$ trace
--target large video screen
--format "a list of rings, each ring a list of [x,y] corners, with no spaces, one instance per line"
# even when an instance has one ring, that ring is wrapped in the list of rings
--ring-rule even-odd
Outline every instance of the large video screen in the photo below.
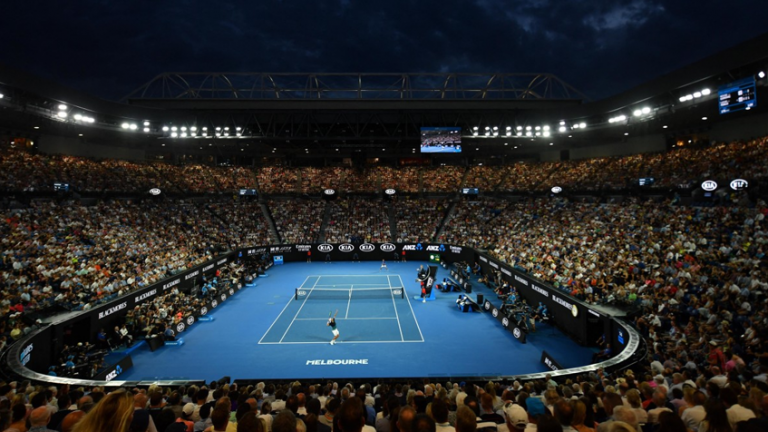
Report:
[[[756,89],[754,77],[749,77],[720,87],[718,92],[719,96],[718,101],[720,114],[724,114],[728,113],[756,107]]]
[[[421,153],[461,153],[461,127],[421,127]]]

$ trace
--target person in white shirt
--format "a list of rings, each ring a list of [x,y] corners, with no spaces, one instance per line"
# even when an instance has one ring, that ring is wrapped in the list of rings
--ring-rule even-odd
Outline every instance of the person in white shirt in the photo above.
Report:
[[[702,392],[697,390],[693,393],[692,399],[695,406],[685,409],[680,417],[689,429],[695,432],[699,430],[699,426],[706,416],[704,405],[707,399],[706,395]]]
[[[729,423],[734,431],[735,431],[739,422],[749,420],[756,417],[755,413],[750,409],[738,404],[738,398],[734,391],[731,388],[727,387],[720,392],[720,399],[724,402],[727,407],[726,412]]]

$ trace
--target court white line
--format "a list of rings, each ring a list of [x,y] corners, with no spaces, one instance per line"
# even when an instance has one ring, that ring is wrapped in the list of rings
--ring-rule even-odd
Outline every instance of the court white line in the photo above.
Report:
[[[375,275],[365,274],[351,275],[337,275],[333,274],[335,275],[311,275],[310,277],[318,276],[331,277],[337,277],[335,276],[344,277],[360,277],[377,278],[375,277],[381,278],[386,276],[388,275],[383,275],[379,274]]]
[[[390,343],[423,343],[423,340],[403,341],[394,340],[372,341],[350,341],[346,340],[339,342],[336,343],[341,345],[362,344],[367,344]],[[264,342],[259,344],[265,345],[270,344],[270,345],[289,344],[323,344],[328,345],[328,342],[323,342],[311,341],[309,342]]]
[[[404,338],[398,312],[397,311],[397,304],[396,306],[394,295],[392,291],[392,287],[389,275],[387,275],[388,284],[389,286],[393,304],[393,307],[397,318],[397,322],[401,337],[401,341],[404,341]]]
[[[276,323],[293,300],[293,298],[290,298],[278,316],[273,322],[265,333],[259,341],[259,344],[261,344],[263,339],[267,335],[274,325]],[[304,282],[302,282],[301,286],[309,279],[308,275]]]
[[[325,288],[330,287],[336,287],[350,285],[352,284],[337,284],[335,285],[331,284],[329,285],[317,285],[318,288],[325,287]],[[383,283],[371,284],[363,284],[355,283],[355,285],[362,286],[384,286],[384,284]]]
[[[312,290],[314,289],[314,284],[302,303],[296,314],[281,338],[280,343],[284,339],[291,327],[293,323],[296,319],[301,311],[303,307],[306,303],[306,301],[311,295]],[[319,276],[315,283],[315,284],[320,280]],[[303,282],[302,285],[303,287]]]
[[[423,333],[422,333],[416,317],[411,304],[409,296],[406,293],[405,296],[408,302],[408,304],[412,312],[413,319],[416,324],[422,340],[420,341],[423,342],[424,340]],[[396,275],[400,280],[401,285],[405,291],[404,284],[400,275]]]
[[[357,318],[339,318],[336,320],[393,320],[398,319],[395,317],[361,317]],[[296,318],[295,321],[326,321],[326,318]]]
[[[352,295],[353,285],[351,285],[350,288],[349,294],[348,303],[345,315],[345,319],[349,318],[348,317],[348,314],[351,303],[351,299]]]

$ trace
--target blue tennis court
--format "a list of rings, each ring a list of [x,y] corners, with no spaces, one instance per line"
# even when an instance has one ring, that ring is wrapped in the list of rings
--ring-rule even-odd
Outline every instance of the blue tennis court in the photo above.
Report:
[[[340,334],[339,343],[350,342],[358,343],[409,342],[423,342],[424,340],[409,298],[404,295],[405,291],[403,282],[400,275],[313,275],[306,278],[300,287],[295,290],[294,298],[288,302],[283,310],[261,339],[258,344],[293,344],[328,343],[331,337],[329,328],[325,324],[331,314],[335,314]]]

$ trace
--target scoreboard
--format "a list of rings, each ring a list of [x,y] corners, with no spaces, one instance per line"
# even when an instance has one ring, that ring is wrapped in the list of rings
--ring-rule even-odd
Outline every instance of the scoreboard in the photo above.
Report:
[[[719,87],[719,96],[718,101],[720,114],[724,114],[751,108],[756,107],[756,89],[754,77],[750,77]]]

